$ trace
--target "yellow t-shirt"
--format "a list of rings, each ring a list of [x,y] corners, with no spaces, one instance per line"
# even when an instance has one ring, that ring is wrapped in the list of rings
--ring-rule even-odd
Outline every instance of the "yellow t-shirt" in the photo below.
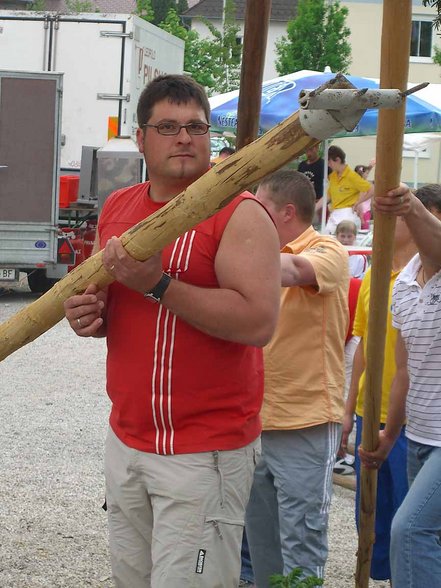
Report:
[[[335,170],[329,175],[328,196],[331,201],[332,210],[341,208],[352,207],[358,199],[360,192],[366,192],[370,189],[371,184],[354,171],[347,165],[340,177],[337,173]]]
[[[390,389],[396,372],[395,355],[395,349],[397,337],[397,331],[392,325],[392,316],[390,311],[392,300],[392,292],[394,284],[399,272],[391,272],[389,289],[388,308],[385,343],[384,362],[382,384],[381,415],[381,422],[385,423],[386,421],[389,402]],[[364,277],[360,288],[353,328],[353,334],[357,336],[363,337],[363,347],[365,359],[367,351],[368,321],[371,275],[371,269],[369,268]],[[359,383],[359,390],[356,408],[356,414],[363,417],[365,382],[365,371],[363,371]]]
[[[348,321],[348,290],[349,280],[347,252],[335,238],[322,235],[310,227],[294,241],[285,246],[282,251],[299,255],[308,259],[314,268],[318,284],[318,289],[310,286],[281,288],[281,309],[278,323],[274,336],[264,350],[265,370],[265,385],[264,400],[261,415],[264,430],[292,430],[332,422],[341,422],[343,417],[344,363],[344,347]]]

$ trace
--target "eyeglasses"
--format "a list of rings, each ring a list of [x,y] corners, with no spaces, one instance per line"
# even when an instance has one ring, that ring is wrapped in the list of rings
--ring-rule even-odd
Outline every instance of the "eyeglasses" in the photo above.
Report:
[[[183,127],[184,127],[189,135],[203,135],[207,133],[211,125],[201,122],[193,122],[182,125],[175,122],[164,122],[156,125],[152,124],[145,124],[141,125],[141,128],[150,127],[156,129],[159,134],[169,136],[178,135]]]

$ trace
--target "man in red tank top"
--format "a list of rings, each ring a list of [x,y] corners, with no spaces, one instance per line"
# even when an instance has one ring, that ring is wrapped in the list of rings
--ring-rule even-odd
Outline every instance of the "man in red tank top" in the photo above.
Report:
[[[104,265],[116,280],[103,292],[91,284],[84,294],[69,298],[64,307],[72,329],[80,336],[107,336],[107,390],[112,403],[105,458],[106,492],[113,577],[117,588],[180,588],[187,586],[209,588],[239,585],[240,549],[245,510],[259,450],[260,417],[263,388],[262,346],[269,341],[275,326],[279,307],[280,271],[279,246],[276,230],[266,210],[250,193],[243,193],[217,214],[193,228],[147,261],[139,262],[127,255],[118,237],[139,221],[158,210],[210,168],[209,105],[204,90],[189,77],[168,75],[154,79],[142,93],[138,106],[137,144],[147,163],[149,182],[116,191],[107,199],[98,223],[97,247],[104,248]]]

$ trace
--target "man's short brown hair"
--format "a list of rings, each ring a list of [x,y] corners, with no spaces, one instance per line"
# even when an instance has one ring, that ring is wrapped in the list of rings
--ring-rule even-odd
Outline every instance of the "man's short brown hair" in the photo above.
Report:
[[[150,120],[155,104],[164,100],[168,100],[172,103],[177,104],[187,104],[191,101],[195,101],[203,110],[205,114],[207,122],[210,123],[210,108],[207,96],[203,87],[190,77],[185,75],[163,75],[155,78],[146,86],[140,96],[137,107],[137,114],[138,126],[141,127]]]
[[[422,202],[425,207],[429,210],[435,209],[439,213],[441,213],[441,184],[428,184],[418,188],[415,192],[415,196]]]
[[[309,179],[302,173],[292,170],[280,170],[264,178],[260,184],[260,187],[270,190],[270,196],[276,207],[280,208],[287,204],[293,204],[300,220],[311,224],[314,217],[316,197],[313,185]]]
[[[335,145],[331,145],[328,150],[328,159],[335,161],[339,158],[342,164],[344,164],[345,163],[346,155],[344,151],[339,147]]]

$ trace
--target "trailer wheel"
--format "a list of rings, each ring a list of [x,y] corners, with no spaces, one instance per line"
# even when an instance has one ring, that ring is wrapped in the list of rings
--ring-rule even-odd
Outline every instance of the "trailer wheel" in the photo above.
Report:
[[[30,290],[34,293],[44,293],[48,291],[58,280],[55,278],[48,278],[45,269],[37,269],[30,272],[27,277]]]

